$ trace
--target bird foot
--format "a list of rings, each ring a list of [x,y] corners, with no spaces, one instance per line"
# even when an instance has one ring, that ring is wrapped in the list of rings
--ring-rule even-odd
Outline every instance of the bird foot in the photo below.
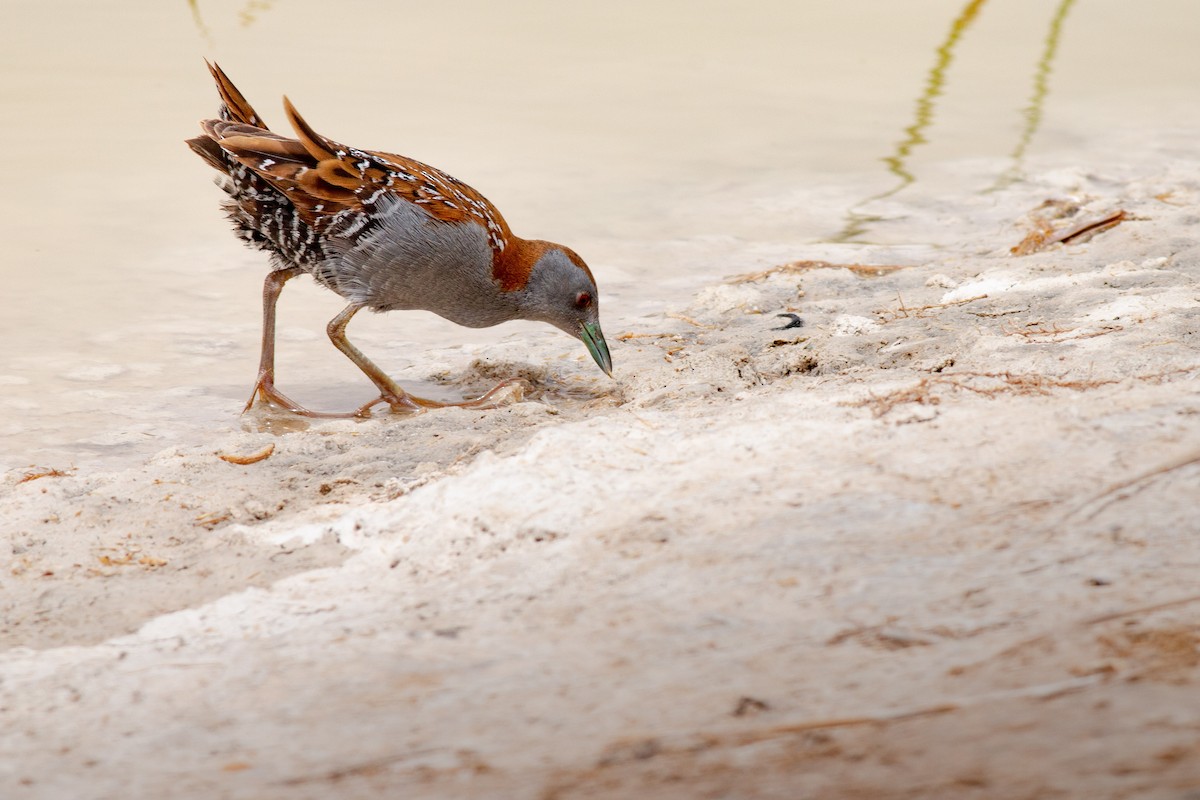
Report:
[[[494,387],[486,393],[477,399],[447,404],[451,406],[470,408],[488,409],[517,403],[524,399],[525,393],[533,388],[527,380],[517,378],[504,381]]]
[[[354,416],[366,417],[371,415],[371,408],[384,402],[388,404],[392,413],[406,414],[419,413],[429,409],[455,407],[471,409],[489,409],[520,402],[531,385],[523,379],[510,379],[499,384],[480,397],[470,400],[455,402],[438,401],[409,394],[401,390],[399,394],[387,393],[361,407]]]
[[[352,416],[363,418],[370,417],[375,406],[385,403],[389,406],[391,412],[398,414],[415,414],[424,412],[425,407],[416,401],[420,399],[405,393],[399,396],[390,394],[384,394],[360,407]]]
[[[312,418],[326,418],[341,419],[362,416],[363,409],[349,413],[337,413],[312,411],[294,401],[275,388],[272,381],[261,376],[258,381],[242,413],[247,413],[258,402],[263,405],[278,407],[291,413]]]
[[[260,377],[243,411],[247,413],[257,403],[278,407],[291,413],[312,418],[339,419],[369,418],[375,406],[386,403],[393,414],[416,414],[435,408],[458,407],[472,409],[489,409],[520,402],[531,385],[523,379],[513,379],[502,382],[478,398],[457,402],[444,402],[416,396],[402,391],[382,393],[379,397],[361,406],[353,412],[340,413],[311,411],[277,390],[272,381]]]

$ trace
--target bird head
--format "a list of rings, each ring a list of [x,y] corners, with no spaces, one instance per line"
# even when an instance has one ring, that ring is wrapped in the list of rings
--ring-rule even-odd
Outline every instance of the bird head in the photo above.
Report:
[[[593,276],[581,258],[567,247],[548,242],[530,241],[522,243],[530,249],[529,256],[531,264],[525,285],[520,291],[520,305],[523,318],[546,322],[581,340],[600,368],[611,377],[612,373],[611,357],[599,323],[598,294]]]

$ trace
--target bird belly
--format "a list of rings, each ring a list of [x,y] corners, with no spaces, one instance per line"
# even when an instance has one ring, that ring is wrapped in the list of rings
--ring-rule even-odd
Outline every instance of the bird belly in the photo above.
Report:
[[[335,230],[326,231],[328,258],[315,270],[317,279],[349,300],[377,311],[418,309],[430,311],[466,327],[485,327],[515,318],[517,312],[515,300],[501,291],[492,274],[493,252],[484,227],[472,222],[444,222],[429,215],[421,207],[404,200],[390,198],[358,236],[337,237]]]

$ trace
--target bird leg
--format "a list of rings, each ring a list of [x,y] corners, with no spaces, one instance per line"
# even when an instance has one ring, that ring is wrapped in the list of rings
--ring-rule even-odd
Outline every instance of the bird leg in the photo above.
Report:
[[[264,400],[275,403],[293,412],[302,412],[303,408],[276,390],[274,383],[275,376],[274,359],[276,305],[280,294],[285,283],[302,272],[297,266],[271,271],[264,280],[263,291],[263,321],[260,363],[257,380],[251,395],[243,411],[245,414],[254,404],[256,399],[261,396]]]
[[[275,387],[275,369],[274,365],[276,310],[277,301],[285,283],[303,272],[299,267],[289,267],[270,272],[264,281],[263,294],[263,325],[260,364],[257,381],[250,397],[243,411],[245,414],[254,404],[256,399],[261,397],[265,401],[275,404],[293,413],[313,417],[334,417],[341,418],[353,416],[355,414],[329,414],[310,411],[286,396]]]
[[[404,390],[346,338],[345,330],[353,316],[365,306],[351,303],[328,323],[327,331],[332,343],[360,368],[379,390],[382,396],[360,408],[356,415],[368,416],[371,408],[381,402],[386,402],[393,412],[410,413],[430,408],[452,407],[483,408],[494,407],[509,399],[501,395],[503,389],[517,389],[517,400],[520,396],[520,386],[518,382],[508,381],[501,383],[482,396],[473,400],[454,403],[437,401],[411,395]]]

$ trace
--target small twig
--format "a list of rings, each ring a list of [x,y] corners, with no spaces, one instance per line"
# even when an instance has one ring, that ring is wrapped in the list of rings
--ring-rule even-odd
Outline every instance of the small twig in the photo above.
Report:
[[[1128,218],[1127,212],[1122,209],[1108,214],[1097,219],[1089,220],[1058,232],[1054,232],[1050,224],[1039,216],[1034,219],[1036,229],[1025,237],[1021,242],[1010,250],[1013,255],[1023,256],[1037,252],[1057,243],[1069,244],[1084,241],[1119,224]]]
[[[1099,330],[1085,333],[1081,333],[1074,336],[1064,337],[1063,341],[1079,340],[1084,339],[1093,338],[1124,330],[1123,326],[1117,325]]]
[[[667,317],[685,322],[698,328],[710,330],[716,326],[709,325],[699,322],[692,318],[682,314],[672,312],[666,314]]]
[[[1090,237],[1116,226],[1127,218],[1127,213],[1122,209],[1111,213],[1097,220],[1088,221],[1055,235],[1050,241],[1070,244],[1074,240],[1086,241]]]
[[[969,303],[988,298],[986,294],[943,303],[924,305],[917,308],[911,308],[906,306],[901,295],[897,292],[899,307],[896,311],[886,310],[877,312],[885,322],[890,322],[898,319],[911,317],[920,318],[927,316],[923,312],[963,305]]]
[[[270,443],[258,452],[244,456],[218,453],[218,458],[229,463],[240,465],[247,465],[256,463],[264,460],[272,455],[275,449],[275,443]]]
[[[1012,335],[1026,337],[1026,338],[1043,336],[1054,337],[1073,332],[1076,328],[1063,328],[1056,325],[1050,329],[1045,327],[1011,330],[1003,330],[1004,335]]]

